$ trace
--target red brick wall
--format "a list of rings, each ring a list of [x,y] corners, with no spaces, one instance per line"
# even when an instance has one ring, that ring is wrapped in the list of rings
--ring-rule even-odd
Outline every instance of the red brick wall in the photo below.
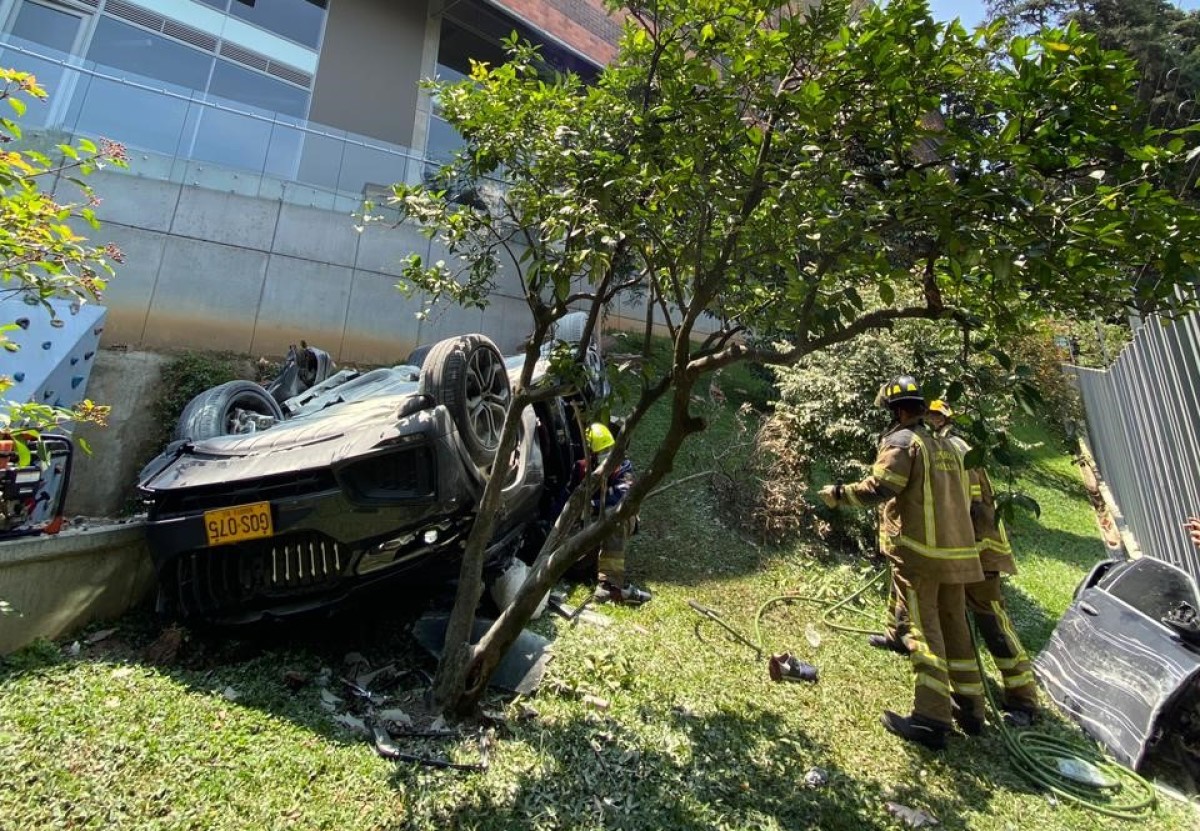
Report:
[[[616,45],[621,29],[620,18],[609,16],[601,0],[491,0],[494,4],[534,27],[559,40],[589,59],[601,65],[607,64],[616,55]]]

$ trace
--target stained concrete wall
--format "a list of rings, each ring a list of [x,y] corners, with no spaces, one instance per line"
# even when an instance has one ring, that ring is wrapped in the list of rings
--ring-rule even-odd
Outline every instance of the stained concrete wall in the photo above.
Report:
[[[428,257],[431,242],[409,225],[393,229],[375,225],[358,234],[348,213],[133,175],[107,172],[92,177],[91,183],[104,200],[97,212],[102,228],[89,234],[95,241],[117,243],[126,256],[105,296],[110,316],[102,345],[154,350],[209,349],[278,356],[301,338],[329,350],[342,361],[398,362],[418,343],[421,333],[415,314],[421,306],[394,289],[403,259],[414,251]]]
[[[530,318],[514,272],[502,273],[487,310],[437,307],[426,321],[416,319],[422,303],[405,298],[396,287],[404,259],[415,252],[429,262],[452,257],[413,225],[371,224],[359,233],[349,212],[246,194],[248,174],[206,178],[212,188],[135,175],[141,161],[135,155],[129,173],[104,171],[89,181],[103,200],[97,212],[102,228],[82,230],[96,242],[116,242],[126,255],[104,298],[109,313],[101,347],[156,351],[184,349],[228,350],[258,356],[281,356],[300,338],[331,352],[340,363],[387,364],[401,362],[413,348],[464,332],[479,331],[494,338],[503,351],[513,351],[530,329]],[[612,306],[607,326],[640,331],[644,320],[644,303],[625,299]]]
[[[148,596],[154,584],[154,573],[142,524],[114,526],[48,536],[0,542],[0,596],[13,607],[14,614],[0,615],[0,655],[16,650],[39,638],[53,639],[67,635],[92,622],[115,619]]]
[[[169,358],[154,353],[101,350],[96,357],[87,393],[92,400],[111,407],[107,426],[79,425],[74,431],[75,437],[85,440],[92,450],[91,456],[77,450],[74,457],[71,480],[65,510],[66,516],[116,516],[136,508],[134,487],[139,468],[156,452],[160,428],[152,411],[152,403],[158,395],[162,368]]]

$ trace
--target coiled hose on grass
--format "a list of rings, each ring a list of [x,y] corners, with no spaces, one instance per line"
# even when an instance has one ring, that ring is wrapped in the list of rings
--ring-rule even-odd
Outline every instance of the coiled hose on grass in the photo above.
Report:
[[[1109,817],[1127,820],[1141,819],[1154,809],[1157,799],[1153,785],[1135,772],[1108,759],[1095,750],[1078,742],[1035,731],[1017,731],[1007,726],[985,669],[977,635],[972,627],[974,651],[990,712],[1015,769],[1029,781],[1044,788],[1064,800]],[[820,621],[836,631],[860,634],[882,634],[877,631],[834,621],[834,616],[872,587],[887,577],[888,569],[881,569],[871,575],[844,598],[834,601],[812,595],[786,594],[770,598],[759,606],[754,619],[754,634],[757,644],[762,645],[761,620],[769,608],[779,603],[806,602],[827,606]],[[874,617],[868,610],[853,608],[845,611],[869,618]]]
[[[1043,787],[1063,799],[1107,816],[1127,820],[1141,819],[1154,809],[1157,799],[1153,785],[1137,773],[1106,758],[1096,750],[1081,743],[1036,731],[1019,731],[1011,729],[1006,723],[985,669],[979,644],[980,640],[972,625],[972,636],[976,659],[989,708],[1015,769],[1028,780]]]

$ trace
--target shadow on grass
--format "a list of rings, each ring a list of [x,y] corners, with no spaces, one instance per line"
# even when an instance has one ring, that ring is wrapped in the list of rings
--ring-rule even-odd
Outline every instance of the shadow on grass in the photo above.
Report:
[[[321,707],[317,681],[323,670],[329,677],[327,689],[347,702],[350,698],[339,678],[353,675],[346,657],[361,656],[372,669],[394,664],[398,668],[433,672],[436,663],[413,640],[410,627],[430,603],[430,597],[392,595],[388,604],[366,597],[349,602],[334,613],[310,615],[238,627],[187,627],[166,621],[147,607],[136,608],[119,620],[115,633],[91,644],[87,632],[78,633],[78,657],[70,657],[71,645],[42,642],[0,659],[0,689],[6,680],[74,661],[145,666],[200,695],[234,693],[225,696],[238,705],[258,709],[301,725],[331,741],[354,744],[361,742],[334,724],[328,711]]]
[[[619,720],[606,712],[572,711],[565,718],[511,722],[498,755],[498,766],[486,774],[436,773],[415,765],[399,765],[390,777],[397,792],[416,796],[409,817],[398,819],[393,828],[432,827],[476,828],[583,827],[708,829],[715,827],[767,827],[871,830],[898,827],[883,806],[888,800],[932,812],[946,829],[970,828],[963,813],[987,813],[992,791],[989,766],[976,758],[979,745],[955,738],[948,758],[889,739],[895,755],[911,759],[911,769],[952,770],[953,791],[924,791],[918,779],[892,784],[860,779],[837,768],[831,748],[761,705],[700,715],[666,702],[648,701]],[[171,663],[153,663],[155,669],[197,693],[210,696],[231,687],[241,693],[236,703],[291,721],[331,744],[361,747],[363,755],[374,755],[369,744],[333,726],[312,685],[293,692],[283,681],[289,670],[314,675],[322,666],[333,669],[335,683],[347,652],[358,652],[376,667],[393,662],[400,668],[434,669],[432,661],[413,643],[408,629],[421,608],[415,604],[389,609],[376,605],[330,619],[294,621],[285,626],[242,631],[188,632]],[[123,620],[119,634],[86,648],[83,661],[149,664],[145,655],[162,631],[153,615],[137,614]],[[0,668],[0,687],[9,675],[35,672],[70,661],[57,646],[45,644],[21,654],[24,664]],[[536,751],[536,759],[522,770],[504,769],[505,756],[518,756],[516,744]],[[700,648],[731,654],[718,627],[707,628]],[[815,787],[804,784],[807,772],[822,767],[827,783]],[[472,776],[502,777],[503,786],[470,784]],[[454,786],[453,798],[435,798],[440,783]],[[556,693],[547,689],[539,698],[554,700]]]
[[[1031,595],[1010,581],[1005,581],[1004,589],[1005,601],[1007,609],[1023,645],[1031,657],[1035,656],[1048,642],[1059,620],[1058,615],[1052,615]]]
[[[1020,471],[1020,479],[1062,493],[1065,497],[1076,498],[1086,501],[1088,497],[1087,492],[1079,475],[1074,471],[1067,473],[1039,466],[1031,466]]]
[[[882,567],[886,562],[882,555],[867,558],[847,545],[843,547],[802,534],[795,534],[778,544],[754,542],[738,531],[718,525],[708,514],[704,520],[711,525],[707,533],[688,534],[688,527],[669,515],[655,516],[642,513],[641,532],[631,540],[626,569],[635,581],[644,580],[652,586],[657,582],[687,587],[759,573],[773,563],[790,560],[801,560],[817,569],[828,569],[848,565],[855,566],[870,562]]]
[[[502,829],[534,827],[588,827],[705,830],[717,827],[765,828],[878,829],[897,827],[883,806],[890,800],[933,812],[947,829],[969,827],[957,816],[966,808],[985,812],[992,793],[987,783],[971,776],[957,779],[958,791],[950,797],[936,797],[915,785],[886,790],[877,783],[861,780],[828,765],[830,751],[802,732],[784,730],[779,717],[761,707],[742,714],[720,712],[703,716],[643,708],[638,717],[644,723],[666,718],[687,740],[673,751],[646,748],[648,743],[632,729],[608,717],[583,715],[564,724],[521,729],[513,739],[538,745],[544,753],[540,763],[517,775],[503,797],[456,805],[431,819],[455,828]],[[898,748],[897,753],[911,753],[915,766],[946,764],[925,751]],[[395,780],[407,785],[412,774],[410,769],[399,769]],[[818,784],[805,780],[811,771]],[[395,828],[413,827],[400,822]]]
[[[1081,578],[1098,562],[1107,558],[1107,551],[1098,533],[1094,536],[1087,536],[1064,530],[1046,527],[1033,520],[1019,517],[1009,533],[1019,568],[1023,557],[1041,557],[1053,559],[1079,570]]]

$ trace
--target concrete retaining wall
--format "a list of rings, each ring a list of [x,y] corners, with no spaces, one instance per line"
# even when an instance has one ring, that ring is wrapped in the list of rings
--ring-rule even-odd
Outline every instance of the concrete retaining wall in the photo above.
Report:
[[[80,230],[96,242],[118,244],[126,255],[104,297],[110,313],[101,346],[141,350],[208,349],[277,357],[286,354],[288,345],[302,339],[330,351],[340,363],[391,364],[401,362],[414,347],[466,332],[481,332],[493,338],[504,351],[514,351],[532,327],[515,273],[501,273],[487,310],[440,307],[426,320],[419,322],[420,300],[408,300],[396,287],[404,260],[415,252],[427,262],[453,259],[439,244],[426,238],[416,226],[373,224],[358,232],[351,214],[323,207],[316,193],[310,205],[238,192],[247,173],[204,174],[204,186],[159,179],[149,160],[133,154],[129,172],[100,172],[88,181],[103,200],[96,212],[102,228]],[[644,324],[645,303],[630,298],[613,304],[607,324],[639,332]]]
[[[115,619],[148,596],[154,584],[153,568],[141,523],[62,533],[58,536],[40,537],[0,542],[0,596],[14,608],[14,614],[0,616],[0,654],[6,654],[27,645],[36,639],[63,637],[92,622]]]
[[[86,441],[93,451],[91,455],[76,451],[65,509],[67,516],[117,516],[130,507],[135,493],[135,481],[140,468],[154,453],[160,429],[150,409],[159,392],[162,368],[170,358],[153,353],[101,350],[96,356],[87,394],[92,401],[112,407],[106,428],[84,423],[75,429],[74,435]]]

